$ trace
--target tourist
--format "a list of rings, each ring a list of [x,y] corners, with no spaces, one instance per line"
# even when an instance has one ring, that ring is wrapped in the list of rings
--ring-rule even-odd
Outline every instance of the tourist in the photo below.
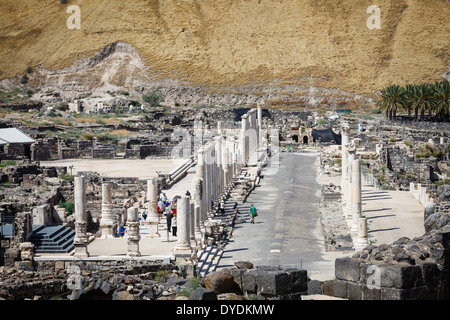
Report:
[[[148,214],[148,209],[146,208],[143,214],[143,218],[145,222],[146,221]]]
[[[165,193],[163,193],[161,197],[161,200],[165,203],[167,201],[167,197]]]
[[[166,213],[164,214],[166,217],[167,228],[167,232],[169,232],[170,234],[171,231],[172,217],[173,219],[171,210],[166,210]]]
[[[119,229],[118,236],[121,238],[123,238],[125,234],[126,228],[125,230],[125,226],[121,225],[120,224]]]
[[[257,215],[257,211],[253,204],[252,203],[249,209],[249,213],[251,222],[252,224],[256,223],[254,222],[255,218]]]
[[[165,210],[165,202],[161,199],[160,199],[157,204],[157,207],[158,205],[160,212],[159,212],[160,214],[161,219],[163,214],[164,214]]]
[[[187,190],[185,194],[185,196],[190,198],[191,200],[191,195],[189,191]]]
[[[172,233],[175,238],[177,235],[177,218],[176,214],[174,214],[172,220]]]
[[[220,211],[222,216],[224,216],[225,212],[225,203],[223,199],[222,199],[220,203]]]

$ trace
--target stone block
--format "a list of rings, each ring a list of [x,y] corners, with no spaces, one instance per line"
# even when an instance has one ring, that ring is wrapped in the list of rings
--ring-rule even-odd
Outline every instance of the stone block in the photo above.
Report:
[[[388,288],[381,288],[381,300],[406,300],[408,297],[409,293],[406,289]]]
[[[55,271],[65,270],[66,269],[65,265],[66,265],[65,261],[55,261]]]
[[[262,272],[256,269],[252,269],[245,272],[243,273],[241,277],[241,282],[242,280],[241,287],[242,291],[252,293],[256,293],[257,286],[256,285],[256,280],[257,274],[261,273]]]
[[[341,298],[347,298],[347,295],[348,281],[338,280],[334,280],[333,283],[333,296]]]
[[[350,300],[361,300],[362,298],[362,285],[358,283],[355,283],[349,282],[347,286],[347,298]]]
[[[307,274],[306,270],[280,270],[276,268],[259,268],[255,269],[248,269],[241,274],[237,271],[233,271],[234,278],[238,278],[238,283],[240,277],[242,291],[249,293],[259,293],[266,296],[275,296],[294,293],[307,292]]]
[[[286,272],[288,273],[289,277],[289,292],[292,293],[303,292],[307,292],[308,288],[307,279],[307,270],[287,270]]]
[[[381,300],[381,288],[377,288],[373,287],[374,286],[369,287],[364,284],[362,284],[362,291],[361,300]]]
[[[407,289],[423,285],[422,269],[417,265],[410,265],[406,263],[390,264],[383,263],[375,265],[376,270],[372,270],[372,272],[368,272],[369,264],[361,264],[361,282],[365,284],[372,284],[379,287],[383,287],[403,289]]]
[[[217,295],[213,292],[215,291],[211,290],[202,287],[198,287],[192,292],[189,298],[189,300],[217,300]]]
[[[360,266],[361,262],[360,261],[349,258],[338,258],[336,259],[335,260],[335,275],[337,279],[350,281],[357,282],[360,280]]]
[[[272,271],[268,272],[261,273],[256,277],[256,282],[258,293],[265,295],[273,296],[291,293],[289,292],[290,286],[290,281],[289,276],[286,272]]]
[[[407,289],[423,285],[423,281],[421,268],[416,265],[405,265],[401,266],[393,265],[382,265],[380,267],[381,287],[392,287],[402,289]]]
[[[318,280],[310,280],[307,284],[307,291],[308,295],[321,294],[322,294],[322,282]]]
[[[436,263],[430,262],[424,262],[420,264],[420,266],[422,270],[422,274],[424,282],[425,283],[430,287],[436,287],[439,283],[440,271]]]

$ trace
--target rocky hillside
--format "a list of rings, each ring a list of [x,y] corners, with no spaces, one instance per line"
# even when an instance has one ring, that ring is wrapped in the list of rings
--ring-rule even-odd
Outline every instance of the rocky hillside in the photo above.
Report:
[[[373,97],[373,92],[389,84],[439,80],[444,76],[449,77],[450,55],[450,3],[446,0],[376,0],[381,12],[380,29],[368,29],[367,22],[372,13],[367,13],[367,8],[374,3],[363,0],[219,0],[211,1],[189,0],[138,0],[132,1],[110,0],[24,0],[20,1],[0,0],[0,78],[3,86],[17,85],[21,79],[31,88],[59,90],[67,94],[79,95],[88,91],[127,90],[136,98],[146,90],[163,90],[172,102],[184,104],[245,103],[281,98],[298,99],[315,102],[313,97],[343,99]],[[66,11],[71,4],[80,7],[81,29],[69,29],[66,24],[72,13]]]

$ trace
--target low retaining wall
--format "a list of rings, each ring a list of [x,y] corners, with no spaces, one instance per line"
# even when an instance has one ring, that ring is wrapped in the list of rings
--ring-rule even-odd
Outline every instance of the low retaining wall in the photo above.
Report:
[[[414,239],[402,238],[396,241],[391,245],[383,244],[379,246],[369,245],[360,252],[355,253],[352,257],[335,259],[335,272],[336,280],[327,282],[322,285],[322,290],[324,294],[353,300],[450,300],[450,226]]]

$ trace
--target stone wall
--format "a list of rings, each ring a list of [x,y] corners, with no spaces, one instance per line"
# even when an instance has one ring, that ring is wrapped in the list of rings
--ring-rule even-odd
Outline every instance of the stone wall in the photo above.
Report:
[[[61,147],[59,150],[58,155],[59,153],[59,159],[64,160],[64,159],[68,159],[77,158],[78,156],[77,150],[74,148]]]
[[[324,294],[355,300],[407,300],[411,299],[430,300],[450,300],[450,226],[413,239],[401,238],[390,245],[384,244],[378,246],[372,245],[366,247],[361,251],[356,253],[351,257],[335,259],[335,272],[336,280],[326,282],[322,284],[322,290]]]
[[[0,267],[0,298],[11,300],[38,299],[48,299],[58,297],[64,299],[102,299],[133,300],[145,298],[149,299],[158,297],[158,292],[155,279],[158,271],[165,271],[169,275],[177,269],[175,265],[158,260],[133,259],[105,260],[86,260],[69,258],[65,260],[61,259],[50,260],[38,259],[27,261],[16,261],[14,268]],[[130,285],[137,291],[130,292]],[[160,290],[159,295],[164,291]]]
[[[46,161],[50,159],[52,154],[52,147],[50,142],[48,141],[38,141],[31,145],[31,155],[30,159],[33,161]]]
[[[100,148],[96,148],[92,149],[92,158],[97,159],[95,158],[106,159],[110,159],[114,158],[116,153],[115,148],[107,147],[104,147]]]

